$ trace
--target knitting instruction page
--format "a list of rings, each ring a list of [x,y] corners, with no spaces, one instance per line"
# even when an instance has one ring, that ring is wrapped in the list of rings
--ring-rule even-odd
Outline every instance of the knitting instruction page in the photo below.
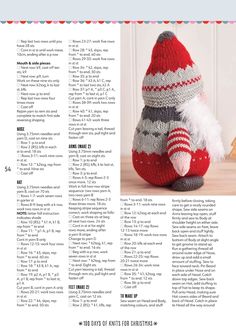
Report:
[[[0,86],[1,130],[0,134],[1,156],[0,161],[1,193],[1,310],[0,331],[4,333],[13,332],[23,333],[36,332],[138,332],[182,333],[193,332],[236,332],[235,318],[235,233],[235,195],[196,195],[170,190],[169,195],[155,194],[155,187],[138,176],[136,172],[148,174],[153,161],[147,158],[153,154],[148,124],[158,121],[166,124],[170,121],[173,109],[159,116],[150,113],[151,106],[147,107],[136,130],[133,149],[134,166],[126,172],[123,168],[132,163],[131,151],[129,157],[123,157],[121,151],[121,137],[126,125],[129,133],[123,137],[131,148],[129,126],[132,115],[128,107],[121,127],[121,111],[126,100],[130,99],[129,91],[121,94],[122,84],[121,69],[125,61],[128,69],[130,59],[122,58],[122,48],[130,49],[130,44],[122,39],[121,24],[79,24],[14,23],[0,25]],[[190,139],[185,127],[174,126],[169,140],[173,150],[178,134],[182,140]],[[150,83],[146,77],[146,85],[143,89],[147,104],[155,99],[156,89],[147,88]],[[133,185],[139,188],[137,193],[121,190],[121,171],[130,189]],[[170,32],[160,37],[159,43],[171,43],[174,37]],[[198,155],[196,159],[202,160],[201,168],[207,167],[208,155]],[[188,82],[200,89],[200,75]],[[181,159],[175,170],[184,174],[185,166]],[[197,187],[202,186],[200,176],[192,186]],[[188,152],[190,145],[187,140],[184,147]],[[141,133],[146,141],[139,141]],[[144,147],[140,154],[140,147],[143,143]]]

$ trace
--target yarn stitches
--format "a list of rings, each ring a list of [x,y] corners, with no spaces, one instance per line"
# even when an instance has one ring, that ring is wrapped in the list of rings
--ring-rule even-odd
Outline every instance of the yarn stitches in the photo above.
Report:
[[[208,169],[210,161],[204,140],[198,140],[198,137],[192,136],[182,116],[179,106],[191,101],[203,92],[203,83],[201,75],[196,65],[191,58],[187,50],[178,40],[172,32],[164,32],[158,38],[152,52],[151,61],[143,80],[142,89],[143,98],[145,105],[142,112],[140,120],[136,128],[133,141],[132,157],[134,168],[141,177],[152,184],[160,186],[173,185],[173,189],[178,190],[192,190],[202,186],[203,182],[202,177]]]

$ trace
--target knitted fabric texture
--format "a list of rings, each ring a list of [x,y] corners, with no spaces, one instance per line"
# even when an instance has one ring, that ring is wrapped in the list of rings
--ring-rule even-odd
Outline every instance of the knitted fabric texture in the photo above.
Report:
[[[204,185],[204,181],[203,177],[197,176],[193,176],[191,177],[184,177],[177,180],[172,184],[171,188],[176,191],[190,191],[195,190],[199,188]]]
[[[145,106],[135,132],[133,143],[133,148],[132,157],[134,167],[138,174],[149,183],[160,186],[170,185],[180,177],[174,168],[172,162],[181,155],[185,157],[189,155],[191,157],[190,168],[186,176],[203,176],[206,172],[209,166],[210,161],[208,153],[205,148],[205,146],[194,141],[184,123],[180,120],[179,115],[174,107],[168,108],[153,108]]]
[[[194,63],[185,47],[181,43],[172,32],[164,32],[158,38],[152,52],[151,61],[144,78],[142,88],[143,98],[146,106],[156,107],[169,106],[175,106],[190,100],[204,89],[200,73],[197,67]]]
[[[142,112],[140,120],[136,128],[133,141],[132,159],[135,170],[143,179],[152,184],[160,186],[172,185],[173,189],[182,191],[195,189],[201,186],[203,181],[202,177],[206,172],[210,163],[210,159],[204,142],[198,140],[192,136],[190,132],[177,109],[178,106],[185,102],[190,100],[197,95],[202,92],[202,81],[201,76],[196,66],[193,62],[188,52],[184,47],[171,32],[164,32],[159,37],[153,49],[151,62],[146,73],[143,83],[142,91],[145,105]],[[180,179],[183,181],[175,183]]]

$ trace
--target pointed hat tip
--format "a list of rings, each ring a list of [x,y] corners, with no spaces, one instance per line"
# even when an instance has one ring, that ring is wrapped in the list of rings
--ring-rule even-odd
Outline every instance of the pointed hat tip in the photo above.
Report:
[[[163,40],[170,39],[171,39],[176,36],[174,34],[172,31],[165,31],[163,32],[159,35],[159,36],[157,40],[157,42],[162,42]]]

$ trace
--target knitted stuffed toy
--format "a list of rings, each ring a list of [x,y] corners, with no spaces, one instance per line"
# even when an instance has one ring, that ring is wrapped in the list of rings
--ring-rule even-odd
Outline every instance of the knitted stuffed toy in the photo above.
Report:
[[[143,81],[142,92],[145,105],[135,132],[133,143],[132,157],[134,168],[142,178],[153,185],[162,186],[169,186],[176,191],[187,191],[199,188],[203,185],[203,176],[208,169],[211,160],[220,160],[224,155],[224,151],[220,136],[220,127],[208,108],[203,90],[203,84],[201,76],[197,67],[191,58],[188,52],[172,32],[166,31],[159,36],[153,49],[150,63]]]

